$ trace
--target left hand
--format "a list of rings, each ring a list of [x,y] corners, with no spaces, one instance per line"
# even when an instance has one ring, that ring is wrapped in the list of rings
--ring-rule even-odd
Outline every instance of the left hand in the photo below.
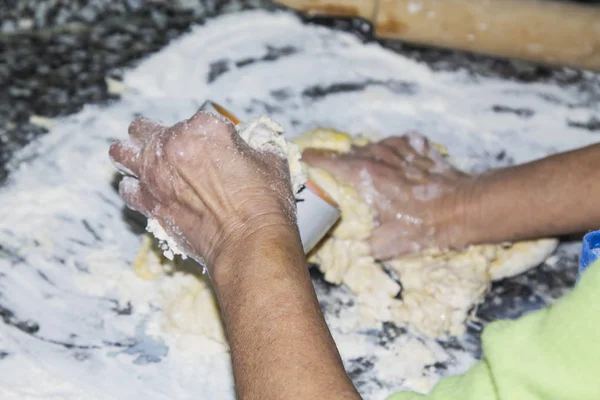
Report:
[[[308,148],[303,154],[303,161],[313,166],[327,170],[335,176],[353,185],[376,212],[378,227],[373,231],[370,241],[373,254],[376,258],[383,260],[417,252],[430,247],[461,247],[465,244],[462,236],[463,230],[462,221],[456,220],[460,210],[468,198],[469,188],[473,180],[466,174],[454,168],[426,138],[419,134],[412,133],[399,137],[393,137],[361,147],[354,147],[348,154],[337,154]]]

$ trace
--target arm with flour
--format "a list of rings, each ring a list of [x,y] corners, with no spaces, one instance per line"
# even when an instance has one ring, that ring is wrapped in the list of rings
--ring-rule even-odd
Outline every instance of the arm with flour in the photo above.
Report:
[[[186,253],[195,259],[204,260],[219,302],[231,351],[236,388],[240,399],[318,398],[334,399],[360,399],[358,394],[347,376],[332,338],[320,310],[310,278],[295,219],[295,205],[289,167],[284,156],[273,146],[277,138],[265,141],[264,131],[270,124],[260,123],[262,132],[252,130],[243,140],[229,121],[212,114],[198,113],[191,118],[171,127],[165,127],[144,119],[134,121],[130,127],[130,140],[112,143],[110,154],[118,168],[127,175],[120,184],[120,192],[130,207],[156,220]],[[263,149],[256,149],[248,144],[256,140]]]
[[[600,227],[600,187],[597,176],[600,166],[600,144],[554,155],[529,163],[492,171],[476,176],[469,176],[454,169],[424,137],[414,134],[391,138],[340,154],[309,149],[304,152],[303,160],[312,165],[326,170],[352,184],[375,209],[378,225],[371,235],[370,240],[374,255],[384,260],[423,250],[429,247],[460,248],[470,244],[497,243],[583,232]]]

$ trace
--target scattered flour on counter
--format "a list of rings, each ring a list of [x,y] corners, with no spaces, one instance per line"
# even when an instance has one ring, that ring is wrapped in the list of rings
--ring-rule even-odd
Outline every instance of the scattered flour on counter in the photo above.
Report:
[[[599,104],[574,87],[540,83],[529,84],[470,75],[465,72],[434,72],[423,64],[398,55],[373,43],[365,44],[352,35],[306,24],[290,13],[255,11],[221,17],[198,27],[125,74],[122,100],[105,107],[86,106],[78,114],[56,120],[52,131],[17,154],[10,167],[9,179],[0,189],[0,303],[3,317],[0,321],[0,395],[27,398],[118,400],[142,399],[150,400],[235,399],[230,357],[224,344],[194,333],[201,328],[218,335],[219,325],[204,326],[201,320],[182,319],[175,309],[161,308],[176,301],[189,308],[196,301],[209,307],[207,288],[189,271],[160,271],[162,279],[140,279],[132,266],[144,229],[126,209],[112,184],[115,174],[107,153],[111,140],[126,137],[128,124],[140,114],[170,124],[190,117],[207,98],[219,102],[244,121],[265,113],[282,125],[288,139],[316,127],[329,126],[351,133],[394,135],[413,129],[446,146],[460,169],[475,170],[529,160],[554,152],[594,143],[598,136],[567,121],[587,121],[600,113]],[[385,324],[382,330],[369,328],[371,301],[358,298],[346,286],[331,287],[316,279],[317,293],[345,365],[363,398],[379,400],[397,390],[426,390],[442,376],[461,373],[473,364],[478,347],[465,338],[452,339],[446,347],[401,327]],[[533,111],[530,117],[492,111],[496,105]],[[434,371],[420,363],[436,358],[447,367]],[[171,311],[178,329],[163,329]],[[184,287],[202,294],[177,299]],[[591,86],[598,83],[597,75],[587,74]],[[410,353],[414,343],[421,347],[413,358]]]

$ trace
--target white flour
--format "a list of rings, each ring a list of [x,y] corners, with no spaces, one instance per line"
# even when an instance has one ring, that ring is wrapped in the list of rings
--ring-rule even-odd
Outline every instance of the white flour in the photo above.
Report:
[[[0,191],[0,318],[0,398],[5,399],[230,399],[234,397],[229,356],[211,343],[187,337],[164,336],[155,325],[158,309],[153,305],[160,288],[134,276],[130,264],[139,243],[139,232],[123,219],[123,203],[111,185],[114,171],[106,152],[112,139],[126,136],[128,123],[139,114],[170,124],[191,116],[207,98],[222,104],[243,120],[265,113],[280,123],[291,136],[325,124],[353,133],[390,135],[416,129],[445,146],[463,169],[479,169],[497,163],[490,156],[503,151],[517,163],[591,143],[598,137],[585,130],[567,126],[566,120],[586,121],[599,112],[598,105],[586,105],[584,94],[549,84],[525,84],[494,79],[474,78],[463,72],[432,72],[427,66],[392,53],[375,44],[364,45],[351,35],[302,24],[290,14],[257,11],[222,17],[192,31],[127,74],[124,83],[127,93],[122,100],[108,107],[87,107],[75,115],[58,121],[53,131],[20,153],[14,162],[10,181]],[[467,352],[444,350],[437,342],[421,341],[390,326],[383,332],[356,331],[358,308],[348,290],[317,285],[325,313],[350,374],[366,399],[380,399],[397,389],[427,389],[438,376],[411,362],[413,355],[402,349],[420,347],[418,360],[449,360],[446,375],[465,371],[475,360]],[[491,110],[495,105],[532,110],[533,114],[525,119],[513,113],[496,113]],[[227,72],[207,84],[212,64]],[[261,61],[271,51],[280,55]]]
[[[184,251],[171,236],[169,236],[165,230],[156,219],[149,219],[146,228],[148,232],[152,233],[159,242],[164,255],[166,257],[170,260],[173,260],[175,255],[181,256],[181,258],[186,259],[187,255]]]

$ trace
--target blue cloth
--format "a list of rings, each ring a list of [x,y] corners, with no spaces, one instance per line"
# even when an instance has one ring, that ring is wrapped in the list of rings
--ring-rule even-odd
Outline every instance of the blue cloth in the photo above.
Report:
[[[580,259],[579,271],[579,275],[589,267],[593,263],[600,258],[600,231],[591,232],[584,236],[583,243],[582,251]]]

